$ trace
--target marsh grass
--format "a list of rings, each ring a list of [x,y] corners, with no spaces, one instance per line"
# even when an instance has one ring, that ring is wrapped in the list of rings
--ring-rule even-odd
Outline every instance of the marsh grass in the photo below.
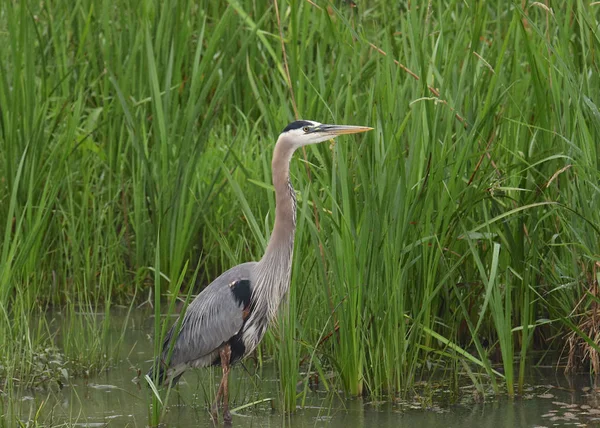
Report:
[[[595,282],[599,250],[598,142],[600,135],[597,5],[577,0],[567,0],[546,9],[537,2],[502,3],[446,1],[415,5],[376,2],[349,9],[345,3],[278,1],[280,27],[272,3],[230,0],[226,2],[82,2],[3,2],[0,8],[0,191],[0,343],[6,373],[2,387],[9,388],[13,377],[27,378],[27,365],[38,344],[54,343],[52,328],[34,314],[59,306],[104,308],[116,303],[148,300],[154,304],[156,351],[172,319],[158,316],[175,310],[176,296],[190,296],[229,266],[261,257],[273,223],[274,199],[269,171],[273,142],[284,124],[295,118],[291,94],[302,117],[321,121],[373,126],[374,132],[306,149],[294,159],[290,177],[299,193],[298,226],[290,303],[257,352],[260,361],[273,356],[278,360],[281,409],[294,410],[316,377],[326,389],[378,396],[408,395],[417,381],[461,370],[474,382],[504,383],[509,394],[520,392],[533,350],[560,350],[569,331],[597,350],[577,326],[595,300],[588,291]],[[79,320],[81,333],[64,346],[71,355],[82,355],[83,339],[105,329],[100,323]],[[280,30],[284,35],[289,81],[281,49]],[[158,423],[163,409],[155,404],[151,420]]]

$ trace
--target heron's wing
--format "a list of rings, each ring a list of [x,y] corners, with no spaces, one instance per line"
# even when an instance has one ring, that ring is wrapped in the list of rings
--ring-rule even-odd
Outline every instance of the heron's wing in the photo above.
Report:
[[[250,273],[253,263],[246,263],[228,270],[210,284],[192,301],[187,309],[178,335],[173,346],[173,350],[169,366],[190,363],[212,353],[239,332],[242,327],[250,300],[251,292]],[[167,357],[176,325],[170,329],[163,345],[163,358]]]

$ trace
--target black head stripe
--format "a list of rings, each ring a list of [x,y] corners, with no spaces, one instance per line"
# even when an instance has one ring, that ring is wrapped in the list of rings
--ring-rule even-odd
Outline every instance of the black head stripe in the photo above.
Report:
[[[298,120],[300,121],[295,121],[286,126],[282,132],[283,133],[287,132],[288,131],[301,128],[307,126],[313,126],[313,123],[306,121],[302,120]]]

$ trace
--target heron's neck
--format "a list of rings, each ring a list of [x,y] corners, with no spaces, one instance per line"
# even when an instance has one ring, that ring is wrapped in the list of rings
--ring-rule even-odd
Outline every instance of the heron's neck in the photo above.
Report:
[[[296,222],[296,195],[289,178],[289,166],[294,150],[279,141],[275,148],[272,163],[272,179],[275,190],[276,200],[275,223],[265,255],[265,256],[274,251],[281,251],[283,247],[292,250],[293,246]]]
[[[294,238],[296,222],[296,199],[294,190],[289,180],[289,165],[294,149],[284,141],[279,140],[275,147],[272,164],[272,177],[275,190],[276,200],[275,223],[264,256],[257,265],[256,298],[260,300],[259,295],[266,297],[263,301],[268,303],[266,311],[270,320],[275,316],[280,303],[289,289],[294,242]]]

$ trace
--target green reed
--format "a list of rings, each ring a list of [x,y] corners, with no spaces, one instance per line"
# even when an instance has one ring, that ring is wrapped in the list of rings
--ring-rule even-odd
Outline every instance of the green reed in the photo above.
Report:
[[[552,11],[535,2],[497,3],[450,0],[419,5],[358,2],[358,9],[334,2],[278,1],[280,26],[272,3],[245,0],[118,3],[85,1],[44,3],[7,1],[0,9],[0,136],[0,344],[5,362],[31,360],[37,347],[56,343],[53,327],[34,315],[51,307],[88,308],[85,312],[107,312],[111,304],[150,301],[155,305],[157,348],[173,318],[159,318],[163,312],[173,313],[176,295],[195,293],[227,267],[261,257],[273,223],[274,203],[269,163],[275,138],[297,109],[301,117],[320,121],[373,126],[375,131],[300,151],[292,162],[291,178],[299,194],[298,226],[290,303],[257,352],[261,362],[272,356],[278,361],[281,409],[294,410],[316,377],[323,388],[382,397],[410,393],[417,381],[456,373],[518,393],[537,350],[562,349],[564,333],[577,330],[578,315],[584,314],[596,298],[590,292],[598,256],[598,145],[600,135],[597,6],[577,0],[555,4]],[[108,328],[90,317],[77,327],[86,338]],[[27,368],[13,363],[1,377],[4,386],[17,377],[28,378]],[[63,345],[71,356],[85,355],[83,338]],[[98,334],[94,352],[100,357],[102,336]],[[155,405],[154,424],[163,412]]]

